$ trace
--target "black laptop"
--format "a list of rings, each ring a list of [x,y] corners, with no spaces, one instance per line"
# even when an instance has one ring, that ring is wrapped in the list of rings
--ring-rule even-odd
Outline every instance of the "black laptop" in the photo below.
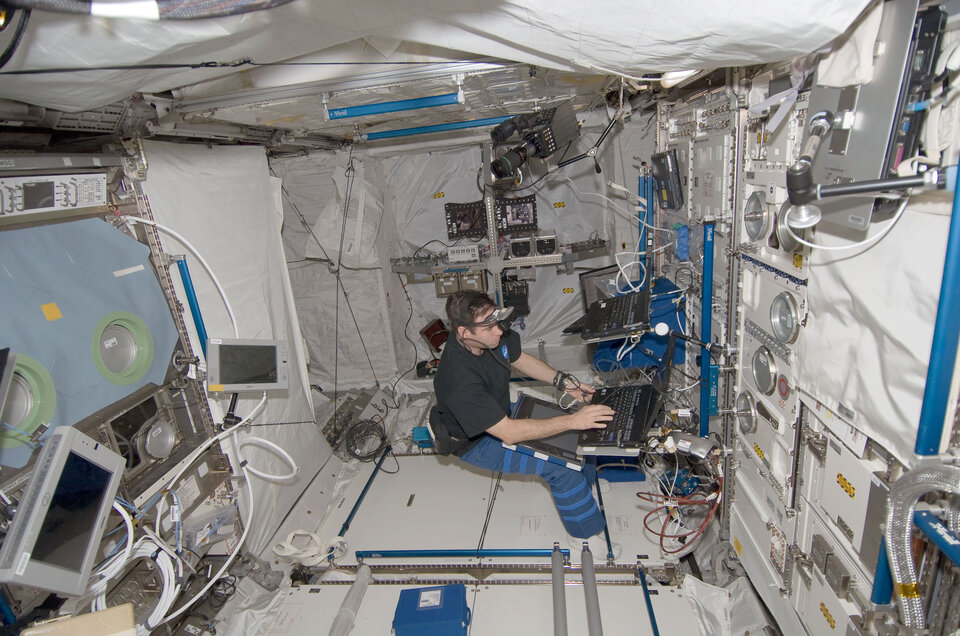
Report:
[[[596,391],[591,401],[594,404],[600,403],[610,405],[615,411],[614,419],[603,429],[592,429],[580,432],[578,445],[583,448],[602,448],[606,447],[637,448],[646,443],[649,431],[657,420],[663,406],[665,395],[669,387],[676,341],[676,336],[671,334],[668,341],[665,353],[655,371],[652,381],[648,384],[601,388]]]
[[[587,315],[591,306],[598,300],[611,298],[620,293],[618,285],[618,278],[620,270],[618,265],[611,265],[586,271],[579,273],[579,280],[584,314],[574,322],[564,328],[561,332],[567,334],[580,333],[586,323]]]
[[[512,445],[504,442],[504,447],[529,455],[542,460],[560,464],[579,471],[582,466],[582,460],[578,455],[579,431],[570,430],[543,439],[529,440]],[[543,419],[570,414],[555,403],[540,399],[520,392],[512,414],[513,419]]]
[[[650,293],[647,288],[638,291],[596,301],[588,311],[580,335],[581,339],[587,341],[602,341],[636,334],[649,326]]]

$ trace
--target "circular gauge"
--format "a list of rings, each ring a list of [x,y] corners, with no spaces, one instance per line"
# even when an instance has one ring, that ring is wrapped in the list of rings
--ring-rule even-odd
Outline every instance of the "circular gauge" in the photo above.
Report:
[[[752,366],[753,379],[758,389],[765,395],[771,395],[776,388],[777,371],[774,357],[767,347],[761,345],[755,353],[753,357]]]
[[[744,391],[739,394],[736,401],[736,411],[737,419],[740,430],[743,434],[753,434],[757,429],[757,414],[753,398],[748,392]]]
[[[745,229],[751,241],[755,241],[764,238],[768,232],[769,218],[769,213],[762,193],[758,191],[754,191],[748,198],[745,204],[744,213],[744,221]]]
[[[787,211],[791,205],[788,198],[782,205],[777,216],[775,233],[782,249],[788,252],[800,252],[804,246],[797,240],[796,235],[804,230],[791,230],[787,224]]]
[[[770,306],[770,320],[773,334],[778,341],[784,344],[794,343],[799,334],[800,326],[799,306],[791,293],[784,291],[775,297]]]

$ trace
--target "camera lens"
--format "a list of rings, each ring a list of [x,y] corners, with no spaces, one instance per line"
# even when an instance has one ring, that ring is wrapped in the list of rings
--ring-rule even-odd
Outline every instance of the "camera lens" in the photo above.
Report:
[[[498,145],[506,141],[517,129],[516,118],[511,118],[502,122],[492,129],[490,135],[494,145]]]
[[[495,160],[491,164],[491,168],[494,174],[498,178],[505,178],[515,173],[525,160],[525,156],[522,152],[522,147],[518,147],[510,150],[501,157]]]

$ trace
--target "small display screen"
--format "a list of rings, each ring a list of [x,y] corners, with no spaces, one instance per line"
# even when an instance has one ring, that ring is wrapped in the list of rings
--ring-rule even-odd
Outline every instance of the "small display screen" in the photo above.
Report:
[[[277,348],[273,345],[224,345],[220,345],[220,373],[219,384],[226,385],[272,384],[278,382],[277,355]]]
[[[483,200],[470,203],[449,203],[444,205],[447,228],[448,238],[453,239],[464,237],[481,238],[487,233],[486,213]]]
[[[55,199],[55,185],[53,181],[45,181],[43,182],[30,182],[22,184],[23,200],[23,209],[28,210],[54,207],[56,202]]]
[[[96,529],[95,524],[111,478],[110,472],[74,453],[70,453],[67,458],[59,481],[51,499],[32,552],[31,559],[72,571],[80,572],[89,546],[90,537]]]
[[[501,198],[496,200],[496,213],[498,230],[502,232],[510,232],[532,230],[536,230],[538,226],[536,199],[535,194],[526,197],[510,198]]]
[[[540,440],[541,443],[575,454],[577,448],[580,435],[580,431],[576,430],[568,430]],[[528,417],[531,419],[543,419],[555,417],[568,414],[559,407],[545,404],[541,402],[531,400],[532,404]]]

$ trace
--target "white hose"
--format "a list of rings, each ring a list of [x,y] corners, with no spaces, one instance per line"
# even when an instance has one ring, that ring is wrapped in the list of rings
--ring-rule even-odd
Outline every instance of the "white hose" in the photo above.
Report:
[[[249,472],[255,476],[267,481],[286,481],[295,477],[299,473],[299,468],[294,459],[283,448],[271,441],[260,437],[252,436],[247,436],[239,443],[239,448],[246,446],[255,446],[274,451],[281,456],[284,461],[290,468],[290,472],[286,474],[276,475],[262,472],[253,468],[248,463],[246,467]]]
[[[246,488],[248,495],[248,514],[244,524],[244,529],[233,551],[218,571],[202,589],[193,597],[160,621],[157,626],[166,623],[180,615],[194,604],[200,598],[222,577],[239,553],[248,535],[252,523],[254,508],[251,483],[248,470],[241,460],[241,470],[246,481]],[[239,458],[239,448],[235,434],[232,436]],[[236,426],[228,431],[235,432]]]
[[[839,246],[824,246],[809,242],[798,236],[788,224],[790,208],[787,209],[785,221],[785,226],[788,233],[796,240],[803,245],[816,249],[830,251],[838,251],[867,246],[883,238],[893,227],[898,221],[902,215],[910,198],[904,197],[893,218],[882,231],[860,242]]]
[[[236,319],[223,287],[209,265],[192,245],[181,235],[175,231],[154,221],[138,217],[126,215],[121,217],[124,221],[136,223],[140,223],[152,226],[176,239],[195,257],[211,278],[222,299],[228,313],[232,326],[235,338],[239,338],[239,333]]]

